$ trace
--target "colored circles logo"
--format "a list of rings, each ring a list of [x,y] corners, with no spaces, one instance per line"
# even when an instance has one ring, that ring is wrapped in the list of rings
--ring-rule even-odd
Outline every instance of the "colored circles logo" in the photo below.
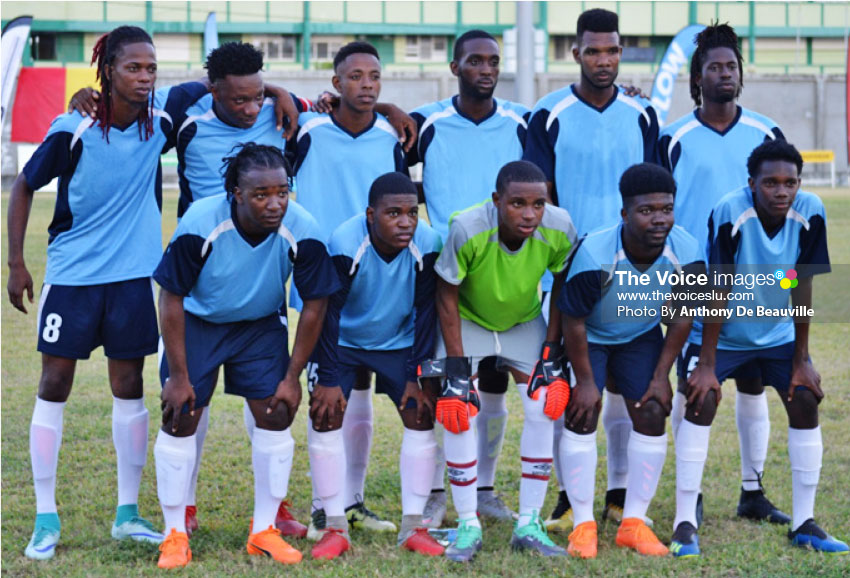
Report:
[[[779,284],[781,288],[786,290],[796,288],[798,284],[797,274],[796,270],[792,268],[785,271],[779,269],[775,271],[774,276],[775,278],[780,280]]]

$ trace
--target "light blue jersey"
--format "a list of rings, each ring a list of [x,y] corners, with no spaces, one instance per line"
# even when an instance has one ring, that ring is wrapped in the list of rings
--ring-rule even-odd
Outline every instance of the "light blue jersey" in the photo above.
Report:
[[[622,223],[589,233],[580,241],[568,267],[567,277],[557,304],[560,310],[571,317],[584,318],[588,342],[606,345],[626,344],[659,324],[661,318],[660,311],[666,299],[663,295],[674,290],[669,282],[661,283],[659,274],[672,273],[705,273],[705,262],[702,249],[696,240],[680,226],[674,226],[668,235],[662,252],[648,268],[641,270],[634,266],[622,244]],[[628,284],[620,271],[637,275],[644,275],[650,280],[648,285]],[[619,310],[621,306],[634,310],[654,310],[656,315],[634,318]]]
[[[662,129],[659,147],[659,152],[666,168],[671,171],[677,184],[675,207],[675,222],[683,227],[705,247],[708,236],[708,217],[717,202],[726,194],[746,185],[748,178],[746,163],[753,149],[767,140],[784,138],[780,129],[771,119],[739,106],[736,120],[721,134],[702,120],[698,108]]]
[[[420,107],[410,113],[419,126],[418,140],[408,156],[409,164],[423,163],[423,187],[429,222],[445,241],[448,234],[449,219],[452,214],[489,199],[495,188],[497,174],[505,164],[522,158],[530,110],[519,103],[495,99],[491,113],[477,122],[461,114],[457,105],[458,96],[454,97]]]
[[[48,230],[50,234],[44,283],[75,286],[102,284],[152,276],[162,252],[161,223],[161,177],[160,154],[172,144],[172,136],[178,115],[206,89],[199,83],[188,83],[179,87],[158,89],[153,96],[153,135],[145,140],[137,121],[122,130],[112,125],[106,140],[99,125],[75,112],[61,115],[54,120],[45,139],[23,170],[28,185],[36,191],[58,176],[59,182],[54,215]]]
[[[596,108],[580,98],[572,85],[544,96],[535,106],[529,125],[524,158],[538,165],[554,185],[554,203],[568,210],[574,222],[580,237],[589,231],[606,226],[618,219],[622,205],[619,189],[619,180],[624,171],[632,165],[644,162],[658,162],[657,145],[659,127],[655,111],[646,100],[627,96],[617,87],[612,99],[601,108]]]
[[[722,265],[736,265],[736,272],[772,274],[775,267],[796,269],[799,279],[831,271],[827,246],[826,221],[824,206],[817,195],[802,190],[798,192],[782,226],[771,235],[766,232],[757,214],[752,193],[748,186],[723,196],[714,209],[709,220],[709,263],[711,267]],[[762,349],[782,345],[795,340],[793,320],[789,316],[779,317],[758,316],[769,321],[752,321],[752,314],[743,319],[734,315],[723,324],[718,343],[718,349],[741,350]],[[738,305],[755,309],[758,305],[770,309],[790,308],[791,291],[780,288],[778,279],[773,278],[771,282],[758,283],[751,289],[745,286],[746,278],[731,287],[735,293],[753,293],[755,300],[730,300],[728,304],[736,314]],[[770,265],[756,269],[752,265]],[[697,342],[692,334],[689,341]]]
[[[339,288],[339,282],[314,218],[295,202],[289,201],[285,216],[278,230],[256,244],[240,229],[235,212],[235,201],[228,201],[225,194],[194,202],[182,219],[154,275],[155,280],[167,291],[184,297],[184,310],[211,323],[225,323],[260,319],[276,312],[285,315],[285,284],[291,273],[294,283],[306,300],[328,296]]]
[[[395,171],[407,172],[397,133],[382,115],[375,114],[372,124],[358,134],[352,134],[336,122],[332,114],[304,113],[299,116],[300,127],[297,138],[296,179],[296,197],[300,205],[314,216],[326,240],[332,232],[349,218],[364,212],[368,204],[368,194],[373,181],[383,174]]]

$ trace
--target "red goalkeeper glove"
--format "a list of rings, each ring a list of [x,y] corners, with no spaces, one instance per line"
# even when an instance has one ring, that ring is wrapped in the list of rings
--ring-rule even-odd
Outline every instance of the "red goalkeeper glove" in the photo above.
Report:
[[[443,382],[441,392],[436,407],[436,419],[450,432],[456,434],[469,430],[470,426],[470,418],[476,416],[480,407],[480,402],[477,392],[473,386],[470,377],[471,372],[469,358],[447,357],[445,361],[446,378]]]
[[[569,401],[570,395],[570,388],[563,362],[563,350],[561,344],[556,342],[543,342],[540,358],[536,364],[529,378],[527,393],[531,399],[538,400],[541,394],[545,389],[546,395],[544,410],[544,414],[554,421],[561,417]]]

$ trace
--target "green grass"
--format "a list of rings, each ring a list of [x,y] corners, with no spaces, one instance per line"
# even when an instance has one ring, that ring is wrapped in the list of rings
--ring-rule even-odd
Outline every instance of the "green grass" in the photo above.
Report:
[[[40,372],[40,356],[35,350],[35,306],[26,317],[2,301],[2,569],[6,575],[82,576],[157,575],[155,547],[114,542],[108,535],[115,507],[114,455],[111,440],[111,402],[106,376],[106,363],[100,350],[78,365],[75,386],[65,412],[64,440],[59,463],[57,497],[63,526],[61,543],[53,560],[36,564],[22,555],[31,532],[35,511],[28,448],[29,423]],[[738,444],[734,421],[734,388],[728,385],[714,427],[704,481],[706,521],[700,535],[704,555],[697,560],[645,559],[613,546],[616,527],[601,525],[599,558],[591,561],[565,560],[554,561],[512,554],[507,547],[511,529],[509,524],[487,524],[484,551],[472,565],[462,568],[443,559],[427,560],[400,552],[395,546],[395,535],[371,536],[354,532],[354,554],[328,564],[306,560],[294,571],[300,575],[417,576],[465,574],[496,576],[573,574],[616,576],[845,576],[850,574],[850,557],[836,558],[788,548],[784,528],[741,521],[734,517],[739,488]],[[181,575],[278,575],[284,570],[271,561],[249,557],[244,550],[252,504],[251,450],[242,424],[241,400],[218,393],[211,406],[211,425],[201,471],[197,498],[201,528],[192,541],[194,561]],[[828,531],[845,540],[850,539],[850,493],[845,485],[850,474],[850,432],[846,417],[850,409],[850,365],[847,361],[850,324],[814,324],[811,347],[827,396],[820,409],[825,443],[824,465],[816,508],[817,518]],[[371,509],[399,522],[401,514],[397,465],[402,429],[392,404],[383,396],[376,398],[375,436],[366,495]],[[787,422],[778,396],[769,394],[773,428],[765,478],[770,497],[787,513],[791,510],[790,470],[786,452]],[[833,263],[850,264],[850,191],[821,189],[829,217],[830,250]],[[519,484],[520,399],[513,391],[508,395],[511,416],[496,485],[515,508]],[[310,495],[303,405],[293,429],[297,445],[289,491],[295,513],[303,522],[308,519]],[[53,195],[36,195],[26,248],[27,262],[38,286],[43,276],[47,225],[52,213]],[[649,513],[662,540],[669,541],[675,505],[674,454],[671,440],[663,477]],[[143,515],[160,522],[152,454],[143,477],[140,506]],[[152,356],[145,368],[147,406],[151,414],[151,454],[157,421],[159,385]],[[605,487],[605,433],[600,433],[596,502],[598,511]],[[166,237],[173,227],[176,195],[166,196]],[[556,496],[553,482],[544,511],[548,514]],[[295,546],[308,555],[310,542],[294,541]],[[553,539],[564,546],[567,537],[557,534]],[[9,270],[3,266],[2,280],[5,287]],[[3,238],[3,262],[7,257],[7,243]],[[8,194],[2,196],[5,217]]]

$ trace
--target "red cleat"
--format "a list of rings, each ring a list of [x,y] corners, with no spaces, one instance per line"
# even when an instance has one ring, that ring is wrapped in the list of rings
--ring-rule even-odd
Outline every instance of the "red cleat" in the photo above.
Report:
[[[311,554],[314,559],[326,559],[330,560],[338,557],[352,548],[349,539],[342,530],[334,528],[328,528],[322,531],[322,538],[312,547]]]
[[[280,531],[282,536],[291,536],[299,538],[305,538],[308,531],[307,527],[296,520],[291,514],[287,508],[293,505],[288,500],[284,500],[280,504],[275,520],[275,525]]]
[[[415,553],[422,554],[428,556],[440,556],[444,554],[445,548],[438,543],[428,532],[423,526],[415,529],[401,542],[400,547]]]
[[[185,522],[186,532],[189,537],[191,537],[194,531],[198,530],[199,526],[196,515],[197,513],[197,509],[195,505],[187,505],[185,512]]]

